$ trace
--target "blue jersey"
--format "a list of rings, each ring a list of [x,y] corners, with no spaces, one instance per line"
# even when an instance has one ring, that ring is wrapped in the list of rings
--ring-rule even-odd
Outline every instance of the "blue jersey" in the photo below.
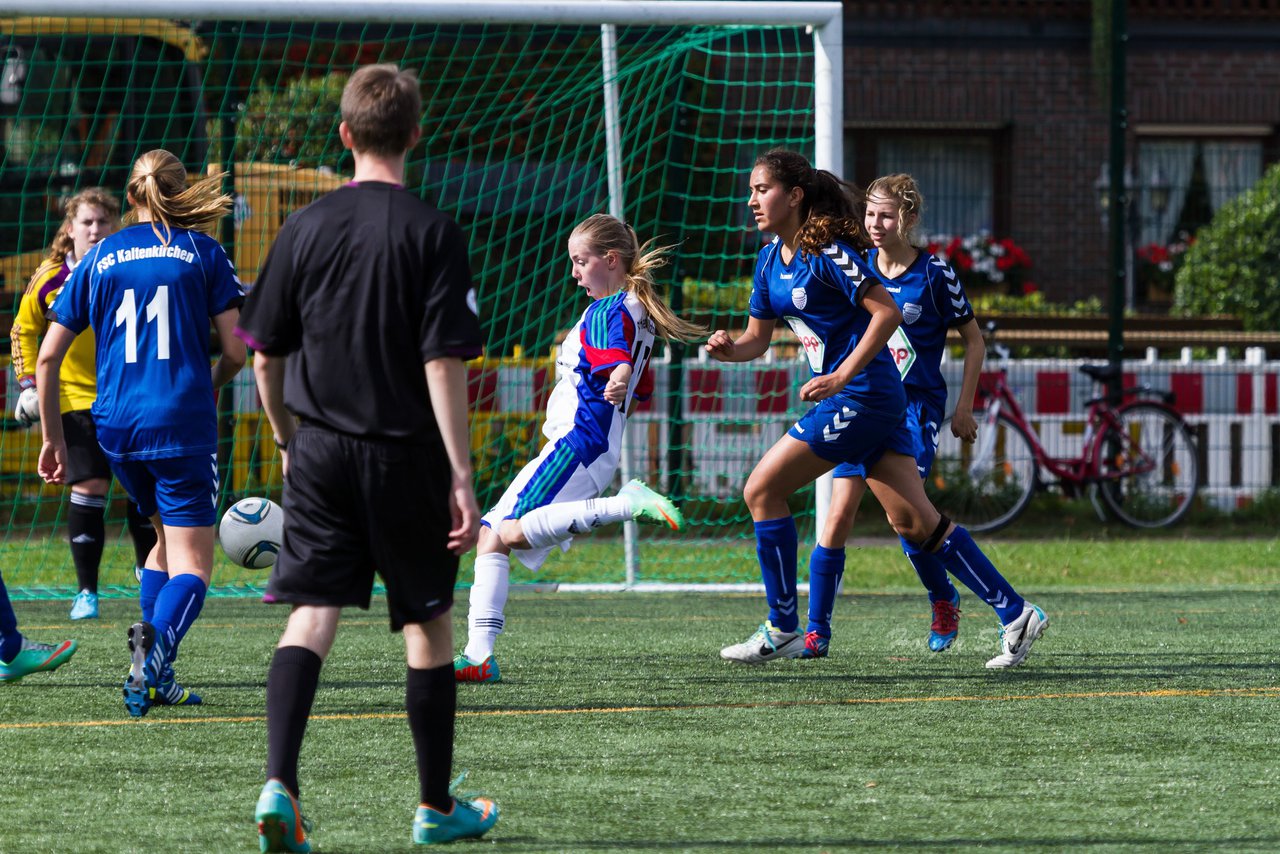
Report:
[[[618,457],[623,429],[636,400],[649,399],[655,380],[647,367],[654,346],[655,327],[642,303],[631,292],[621,291],[591,302],[564,340],[557,361],[557,382],[548,401],[544,435],[552,441],[564,436],[585,463],[589,464],[602,456]],[[605,400],[604,392],[612,370],[625,362],[633,367],[625,400],[619,407]]]
[[[216,415],[209,354],[210,318],[240,305],[244,293],[230,260],[218,242],[200,232],[174,229],[167,247],[147,222],[129,227],[97,243],[75,270],[52,307],[57,322],[78,334],[91,325],[95,333],[98,395],[92,409],[100,445],[111,460],[158,459],[215,453],[217,444]]]
[[[782,242],[776,238],[759,252],[749,311],[753,318],[785,321],[800,340],[814,375],[830,374],[846,359],[867,331],[871,315],[861,304],[868,288],[877,283],[856,251],[842,243],[830,243],[814,256],[798,251],[788,264],[781,257]],[[890,351],[882,348],[840,394],[854,402],[861,409],[901,415],[905,406],[905,393]]]
[[[939,411],[946,409],[947,386],[941,371],[941,363],[948,329],[962,325],[975,316],[957,275],[947,263],[926,252],[919,252],[911,266],[900,276],[891,278],[882,273],[878,265],[878,249],[869,252],[868,264],[898,304],[904,321],[888,343],[908,392],[913,399],[925,398]]]

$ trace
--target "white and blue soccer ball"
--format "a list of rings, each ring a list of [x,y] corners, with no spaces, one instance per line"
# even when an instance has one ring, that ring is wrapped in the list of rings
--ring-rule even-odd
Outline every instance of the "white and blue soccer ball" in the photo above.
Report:
[[[243,567],[254,569],[264,569],[274,564],[281,546],[283,531],[283,513],[280,506],[268,499],[262,498],[246,498],[239,501],[226,511],[219,525],[219,538],[224,552],[231,561]]]

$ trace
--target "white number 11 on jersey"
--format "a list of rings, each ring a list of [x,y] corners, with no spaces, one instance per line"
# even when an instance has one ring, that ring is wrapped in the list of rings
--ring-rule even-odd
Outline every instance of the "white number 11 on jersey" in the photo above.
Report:
[[[168,286],[158,286],[155,295],[146,307],[146,322],[156,321],[157,353],[157,360],[168,360],[170,356],[168,290]],[[130,288],[124,291],[122,302],[115,315],[115,326],[126,325],[125,358],[126,363],[135,363],[137,359],[137,309],[134,289]]]

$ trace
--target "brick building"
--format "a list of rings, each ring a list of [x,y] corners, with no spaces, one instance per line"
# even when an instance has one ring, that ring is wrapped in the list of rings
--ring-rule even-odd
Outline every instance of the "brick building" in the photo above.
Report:
[[[1033,277],[1048,299],[1060,303],[1107,292],[1105,216],[1099,202],[1103,165],[1109,154],[1107,83],[1096,74],[1091,0],[846,0],[845,8],[845,173],[863,185],[875,175],[908,170],[920,179],[927,203],[925,230],[930,234],[966,234],[984,230],[1014,239],[1034,259]],[[1133,250],[1177,242],[1179,231],[1194,231],[1280,157],[1280,0],[1129,0],[1127,84],[1130,125],[1126,148],[1131,177],[1130,244]],[[1139,284],[1136,302],[1160,301]]]

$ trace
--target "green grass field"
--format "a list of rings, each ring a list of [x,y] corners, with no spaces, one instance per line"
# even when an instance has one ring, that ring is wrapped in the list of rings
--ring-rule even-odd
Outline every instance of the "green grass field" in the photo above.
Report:
[[[504,815],[485,842],[459,844],[459,851],[830,851],[868,849],[923,851],[1276,851],[1280,843],[1280,685],[1274,632],[1280,613],[1276,542],[1219,543],[1187,567],[1181,555],[1197,543],[1119,553],[1111,545],[1033,544],[1001,556],[1011,578],[1050,614],[1051,626],[1023,667],[1003,673],[984,670],[998,643],[993,615],[968,594],[958,647],[939,656],[926,651],[927,603],[909,584],[899,555],[877,576],[852,557],[846,595],[837,606],[832,657],[749,668],[719,661],[718,647],[744,638],[763,616],[755,595],[515,593],[499,650],[504,683],[460,686],[456,768],[471,770],[466,787],[495,797]],[[246,598],[212,598],[183,647],[178,675],[207,698],[205,707],[155,710],[140,722],[126,717],[119,692],[127,666],[123,632],[137,610],[127,598],[107,599],[99,622],[69,624],[64,600],[17,602],[22,627],[37,639],[80,638],[76,659],[59,671],[0,686],[0,750],[11,785],[0,788],[0,852],[253,851],[252,814],[265,758],[264,676],[286,612]],[[303,799],[318,852],[407,852],[417,785],[404,713],[402,644],[386,631],[385,606],[378,600],[370,612],[351,611],[326,668],[303,756]],[[895,557],[887,544],[869,547],[868,565]]]

